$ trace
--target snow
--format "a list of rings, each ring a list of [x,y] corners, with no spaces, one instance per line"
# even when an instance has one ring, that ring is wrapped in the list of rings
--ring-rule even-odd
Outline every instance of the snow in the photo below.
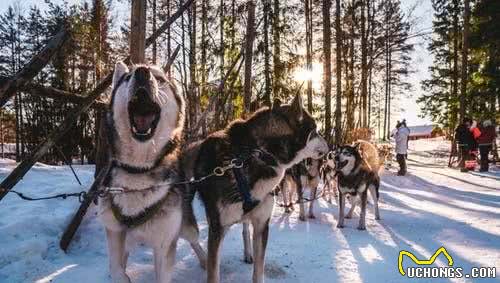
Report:
[[[396,167],[382,173],[381,202],[381,221],[375,222],[371,205],[368,209],[366,231],[357,231],[358,216],[346,221],[345,229],[336,229],[337,205],[321,201],[316,207],[316,219],[301,223],[298,218],[298,208],[290,215],[284,214],[282,208],[276,207],[272,219],[266,259],[266,282],[390,282],[417,281],[404,278],[399,274],[397,261],[400,250],[412,251],[418,259],[427,259],[442,245],[454,259],[454,266],[462,266],[466,271],[476,265],[500,268],[500,169],[495,167],[490,173],[463,173],[446,167],[449,143],[440,139],[410,142],[409,175],[402,177],[395,175]],[[0,204],[0,282],[10,283],[23,282],[109,282],[108,265],[105,237],[102,226],[97,219],[95,207],[91,207],[67,253],[62,252],[58,246],[59,238],[79,204],[77,199],[25,202],[10,193]],[[31,196],[39,196],[67,192],[75,192],[87,188],[93,180],[93,166],[74,166],[84,185],[80,187],[67,167],[37,164],[14,189]],[[241,225],[235,225],[227,234],[222,250],[221,271],[222,282],[251,282],[252,266],[243,263]],[[180,239],[175,267],[174,282],[204,282],[204,274],[188,244]],[[133,282],[154,282],[154,275],[151,249],[138,246],[131,255],[127,271]],[[201,204],[196,199],[195,206],[200,228],[202,245],[206,247],[207,225]],[[455,279],[420,279],[419,282],[497,282],[498,278],[477,280]],[[12,160],[0,159],[0,179],[4,178],[16,165]],[[447,262],[441,255],[435,263],[439,266],[445,266]],[[412,266],[409,259],[404,260],[405,267]]]

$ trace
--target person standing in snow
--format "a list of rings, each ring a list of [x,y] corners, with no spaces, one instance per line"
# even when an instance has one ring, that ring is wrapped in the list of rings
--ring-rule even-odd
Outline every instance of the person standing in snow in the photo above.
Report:
[[[401,122],[398,122],[396,126],[397,129],[395,135],[394,134],[396,145],[396,158],[400,168],[397,174],[398,176],[402,176],[406,175],[407,171],[406,159],[407,159],[408,144],[409,140],[410,130],[407,128],[405,119]]]
[[[472,123],[470,130],[472,134],[474,139],[474,144],[473,142],[471,150],[473,151],[477,151],[478,147],[478,142],[477,142],[481,134],[481,132],[478,126],[477,120],[476,122],[475,119]]]
[[[475,148],[476,142],[473,135],[471,131],[472,120],[469,118],[464,118],[462,123],[456,128],[455,133],[455,140],[459,150],[460,158],[460,162],[459,166],[462,172],[466,172],[469,170],[465,166],[465,162],[471,158],[469,152]]]
[[[480,136],[476,139],[479,147],[480,155],[480,172],[487,172],[489,169],[489,162],[488,157],[489,153],[492,149],[492,145],[496,138],[496,132],[494,126],[490,120],[485,120],[482,124]]]

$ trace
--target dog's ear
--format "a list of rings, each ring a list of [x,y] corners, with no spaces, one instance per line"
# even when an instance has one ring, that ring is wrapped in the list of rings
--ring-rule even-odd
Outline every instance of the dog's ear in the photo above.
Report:
[[[167,78],[167,77],[161,67],[155,66],[150,66],[150,68],[149,68],[152,74],[159,83],[165,83],[168,81]]]
[[[115,66],[112,83],[113,88],[115,88],[118,82],[123,75],[129,72],[129,70],[127,66],[121,61],[120,61],[116,63]]]
[[[301,121],[303,118],[303,108],[302,99],[300,94],[297,94],[293,100],[291,104],[291,107],[292,111],[296,116],[299,121]]]
[[[353,148],[354,147],[356,151],[360,152],[361,148],[360,149],[361,143],[357,142],[353,144]]]
[[[273,109],[278,109],[280,108],[282,103],[280,99],[279,98],[275,98],[273,102],[272,109],[275,110]]]

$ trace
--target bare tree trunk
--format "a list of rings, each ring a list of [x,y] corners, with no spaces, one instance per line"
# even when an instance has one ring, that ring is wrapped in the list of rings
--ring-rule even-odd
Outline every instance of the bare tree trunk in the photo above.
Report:
[[[330,143],[331,141],[331,89],[331,23],[330,16],[331,0],[324,0],[322,8],[323,22],[323,39],[324,61],[324,82],[325,104],[325,133],[327,138]]]
[[[367,6],[368,6],[365,0],[362,0],[361,3],[361,96],[362,104],[360,108],[361,118],[361,127],[368,127],[367,117],[368,113],[367,109],[368,105],[367,106],[368,87],[367,82],[368,78],[367,51],[368,51],[367,44],[367,37],[366,20],[365,11]]]
[[[452,25],[453,31],[453,50],[449,51],[453,54],[453,64],[452,68],[453,68],[451,88],[450,98],[453,100],[459,98],[458,90],[459,80],[459,72],[458,68],[459,52],[460,47],[459,46],[459,17],[458,13],[459,5],[458,0],[453,0],[454,6],[454,10],[457,12],[454,12]],[[458,109],[454,106],[452,106],[451,113],[450,129],[454,129],[457,123],[458,115]]]
[[[391,127],[391,98],[392,78],[392,50],[390,47],[388,50],[388,80],[387,85],[388,83],[387,96],[387,122],[388,124],[387,129],[388,129],[387,133],[387,137],[388,141],[390,139]]]
[[[171,27],[169,26],[166,32],[167,34],[167,54],[168,58],[171,58]],[[167,18],[170,18],[171,12],[171,2],[170,0],[166,0],[167,12]],[[167,71],[169,79],[170,78],[172,77],[171,68],[170,66]]]
[[[368,108],[367,127],[371,126],[372,102],[373,72],[374,64],[374,47],[375,41],[374,36],[375,20],[375,7],[374,0],[368,0],[368,9],[367,7],[368,15],[368,21],[369,29],[368,27],[370,47],[369,50],[370,58],[368,66],[369,71],[368,94]]]
[[[248,11],[246,32],[245,53],[244,52],[245,60],[245,66],[244,89],[244,109],[247,114],[250,110],[252,91],[251,79],[252,77],[252,66],[253,44],[255,36],[255,5],[253,1],[249,0],[247,3],[247,7]]]
[[[129,45],[130,47],[130,58],[133,63],[145,63],[145,49],[146,45],[145,41],[146,27],[146,9],[147,5],[146,1],[142,0],[132,0],[131,18],[130,39]]]
[[[220,79],[222,80],[224,76],[225,54],[224,31],[224,21],[225,23],[224,16],[224,0],[220,0]],[[221,98],[222,97],[224,93],[224,89],[222,89],[220,93]]]
[[[199,104],[197,88],[198,88],[196,69],[197,68],[196,51],[196,19],[197,15],[196,11],[197,7],[196,0],[190,8],[189,34],[190,38],[189,59],[190,85],[189,92],[189,108],[190,120],[190,127],[192,127],[196,124],[197,116],[196,118],[197,109]]]
[[[263,101],[266,106],[271,106],[271,88],[270,67],[270,57],[269,34],[269,14],[271,7],[270,0],[263,0],[264,34],[264,65],[265,87]]]
[[[467,91],[468,73],[468,52],[469,46],[470,12],[470,0],[464,0],[464,8],[463,19],[464,23],[463,32],[462,55],[461,83],[460,104],[460,117],[462,121],[465,117],[466,113],[466,104],[465,106],[466,100]]]
[[[313,39],[312,16],[312,0],[305,0],[305,10],[306,32],[306,66],[307,70],[311,71],[312,67]],[[310,77],[307,82],[307,107],[309,112],[312,113],[313,109],[313,97],[312,80]]]
[[[341,109],[342,87],[342,61],[341,63],[342,55],[341,53],[342,49],[342,31],[340,21],[341,13],[340,6],[341,8],[340,1],[342,0],[336,0],[335,22],[336,36],[336,100],[335,123],[335,142],[338,146],[341,142],[342,136],[342,118]]]
[[[202,12],[201,21],[202,21],[201,42],[201,97],[206,98],[208,94],[207,85],[208,72],[207,67],[207,58],[208,38],[207,34],[208,30],[207,31],[208,25],[208,0],[202,0]],[[203,119],[202,124],[203,122],[202,131],[202,135],[205,136],[206,134],[206,118],[200,116],[200,119]]]
[[[354,18],[355,14],[355,10],[354,3],[351,3],[350,12],[350,35],[349,39],[348,48],[349,52],[347,57],[349,61],[345,61],[350,63],[348,63],[348,75],[346,76],[348,87],[347,92],[348,98],[347,98],[346,121],[346,125],[347,129],[353,129],[355,126],[355,107],[356,109],[355,97],[354,82],[355,78],[354,74],[355,48],[354,40],[355,32],[355,22]]]
[[[273,5],[273,36],[273,45],[274,49],[273,52],[273,75],[274,79],[273,86],[273,93],[274,97],[280,97],[282,75],[281,64],[280,55],[281,57],[280,38],[280,9],[279,0],[274,0]]]
[[[157,0],[152,0],[152,14],[153,12],[152,19],[152,28],[153,32],[155,32],[157,28]],[[152,51],[152,63],[155,64],[157,63],[157,43],[156,40],[153,44]]]

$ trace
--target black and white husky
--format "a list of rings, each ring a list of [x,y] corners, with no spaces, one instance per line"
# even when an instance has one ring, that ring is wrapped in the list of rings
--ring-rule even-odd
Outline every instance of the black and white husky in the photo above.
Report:
[[[170,282],[175,258],[176,244],[179,236],[187,239],[197,254],[203,266],[205,254],[198,243],[198,230],[191,207],[193,195],[182,186],[172,184],[182,179],[178,159],[180,144],[184,121],[184,101],[176,92],[174,87],[170,84],[162,70],[156,67],[144,65],[135,66],[130,71],[124,63],[116,63],[113,79],[113,91],[107,119],[107,127],[111,152],[112,167],[104,183],[105,187],[118,188],[124,193],[110,194],[99,202],[100,217],[105,227],[108,244],[108,250],[111,278],[114,283],[131,282],[125,271],[128,254],[127,246],[134,242],[145,243],[153,248],[156,282]]]
[[[337,147],[335,154],[335,167],[338,176],[339,206],[339,215],[337,227],[344,228],[344,218],[351,218],[357,204],[360,203],[361,209],[360,219],[358,229],[362,230],[366,230],[365,218],[366,214],[367,196],[369,190],[374,202],[375,218],[380,219],[378,203],[380,179],[378,173],[369,166],[367,162],[363,158],[359,151],[360,144],[358,143],[352,146],[348,145]],[[351,208],[348,214],[344,217],[345,201],[346,195],[350,195]]]
[[[242,174],[249,186],[252,198],[260,202],[256,207],[245,213],[243,207],[242,193],[238,190],[234,171],[227,171],[223,176],[210,178],[196,186],[204,204],[209,226],[207,268],[207,281],[211,283],[220,282],[220,248],[225,234],[231,225],[241,222],[246,224],[251,223],[253,227],[253,283],[264,282],[264,261],[269,229],[269,223],[273,208],[274,199],[271,193],[280,182],[284,175],[286,170],[306,158],[320,158],[329,150],[326,141],[318,134],[315,121],[303,108],[300,96],[296,96],[290,105],[281,105],[280,101],[275,101],[272,108],[263,108],[259,110],[246,120],[239,120],[232,123],[224,130],[212,134],[201,143],[194,167],[194,176],[198,178],[211,174],[216,167],[224,165],[234,158],[239,158],[243,160]],[[249,254],[250,241],[249,237],[245,237],[246,254]]]

